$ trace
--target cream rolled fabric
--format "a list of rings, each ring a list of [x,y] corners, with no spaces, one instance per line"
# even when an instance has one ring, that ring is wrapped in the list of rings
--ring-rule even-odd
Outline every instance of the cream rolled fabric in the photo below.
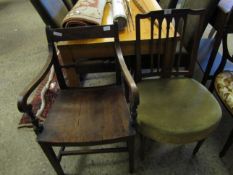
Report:
[[[88,25],[101,25],[103,16],[104,9],[106,2],[106,0],[79,0],[76,4],[66,16],[63,21],[63,27],[79,26]]]
[[[124,6],[124,0],[112,0],[112,8],[113,18],[114,22],[116,20],[118,23],[119,30],[122,30],[127,24],[127,18]]]

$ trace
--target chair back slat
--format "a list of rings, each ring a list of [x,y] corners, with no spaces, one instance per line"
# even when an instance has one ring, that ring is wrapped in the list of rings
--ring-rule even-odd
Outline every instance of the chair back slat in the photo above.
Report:
[[[58,42],[65,41],[81,40],[90,39],[109,38],[113,38],[114,42],[113,47],[114,49],[114,44],[119,43],[119,40],[117,23],[116,22],[112,25],[98,26],[89,26],[69,28],[53,28],[47,27],[46,30],[47,38],[49,45],[51,45],[53,49],[53,52],[56,53],[57,49],[56,45]],[[80,65],[80,61],[74,60],[70,63],[69,64],[65,64],[60,62],[58,57],[57,54],[53,54],[54,58],[53,59],[54,68],[57,75],[58,82],[60,86],[62,89],[67,88],[68,88],[66,84],[62,69],[74,69],[74,70],[78,75],[79,73]],[[94,59],[82,58],[78,59],[80,60],[85,61],[95,61]]]
[[[176,27],[179,31],[181,37],[180,38],[179,44],[178,47],[179,51],[178,49],[178,56],[176,62],[176,71],[179,72],[179,68],[181,63],[182,49],[184,45],[184,39],[186,24],[187,24],[186,19],[180,18],[176,18],[177,20],[176,19],[176,24],[179,24],[177,25],[176,26]],[[179,30],[178,28],[179,26]]]
[[[202,30],[202,26],[205,13],[205,10],[176,9],[172,10],[168,9],[166,10],[156,11],[150,12],[146,14],[138,14],[136,17],[136,58],[135,77],[136,81],[140,81],[142,77],[150,75],[153,76],[159,76],[163,78],[168,78],[172,76],[191,76],[194,68],[197,52]],[[142,57],[141,52],[141,27],[147,27],[140,25],[141,20],[145,19],[150,19],[150,36],[149,47],[150,55],[149,53],[150,65],[148,71],[142,71],[142,59],[148,59],[146,55]],[[189,16],[195,16],[199,20],[199,24],[195,31],[195,35],[192,43],[189,48],[184,48],[184,40],[186,32],[186,28],[188,24],[187,17]],[[182,55],[184,50],[188,52],[189,58],[185,60],[182,57]],[[185,65],[183,62],[185,61]],[[157,33],[154,32],[157,31]]]

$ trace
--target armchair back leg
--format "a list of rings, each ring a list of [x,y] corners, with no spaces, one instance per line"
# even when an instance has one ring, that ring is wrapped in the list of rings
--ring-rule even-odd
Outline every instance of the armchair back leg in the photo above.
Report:
[[[47,144],[45,144],[39,143],[43,151],[47,157],[54,169],[57,173],[59,175],[65,175],[63,171],[59,161],[52,147],[53,146],[51,146]]]
[[[135,136],[133,136],[129,138],[127,142],[128,149],[129,155],[129,169],[130,173],[134,173],[134,155],[135,147],[134,149]]]

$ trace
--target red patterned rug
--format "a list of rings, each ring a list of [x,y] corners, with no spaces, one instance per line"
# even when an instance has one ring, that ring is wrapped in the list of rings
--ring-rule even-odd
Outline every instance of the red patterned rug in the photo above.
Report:
[[[49,88],[46,92],[44,96],[45,102],[45,107],[39,118],[40,122],[43,122],[46,118],[49,110],[54,102],[56,97],[59,90],[59,87],[55,77],[54,77],[51,83]],[[35,94],[31,102],[31,103],[33,106],[33,111],[35,115],[41,105],[41,92],[44,86],[46,85],[48,78],[45,78],[40,84],[37,89],[36,88]],[[23,114],[23,115],[20,120],[18,127],[18,128],[31,127],[32,127],[31,120],[30,118],[27,114]]]
[[[85,81],[84,79],[82,83],[81,81],[81,86],[85,87],[89,87],[93,86],[102,85],[113,84],[115,81],[115,74],[113,73],[100,73],[96,74],[95,73],[91,74],[87,74],[85,77]],[[57,82],[56,77],[54,77],[49,88],[45,94],[44,96],[46,102],[45,107],[39,119],[41,123],[42,122],[46,119],[48,112],[55,100],[60,89]],[[41,83],[36,90],[33,98],[31,103],[33,106],[33,111],[35,115],[41,105],[41,92],[43,88],[46,84],[48,80],[48,77],[41,82]],[[31,121],[30,117],[26,114],[23,114],[22,118],[21,118],[19,123],[18,128],[31,127],[32,127]]]

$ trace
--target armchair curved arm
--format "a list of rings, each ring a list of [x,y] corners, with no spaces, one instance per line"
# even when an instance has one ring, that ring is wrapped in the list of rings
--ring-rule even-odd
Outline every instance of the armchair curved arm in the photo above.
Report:
[[[131,93],[129,101],[130,101],[131,115],[133,120],[133,124],[136,124],[137,111],[137,107],[139,104],[139,92],[135,82],[132,77],[125,63],[122,52],[118,41],[117,43],[116,41],[115,46],[116,54],[119,65],[120,68],[126,83],[129,88],[130,93]]]
[[[49,46],[49,52],[47,60],[44,66],[40,72],[38,74],[31,82],[20,94],[18,98],[17,105],[19,111],[22,112],[30,113],[31,111],[31,105],[27,103],[28,98],[35,89],[45,77],[49,71],[52,65],[53,51],[52,46]]]

